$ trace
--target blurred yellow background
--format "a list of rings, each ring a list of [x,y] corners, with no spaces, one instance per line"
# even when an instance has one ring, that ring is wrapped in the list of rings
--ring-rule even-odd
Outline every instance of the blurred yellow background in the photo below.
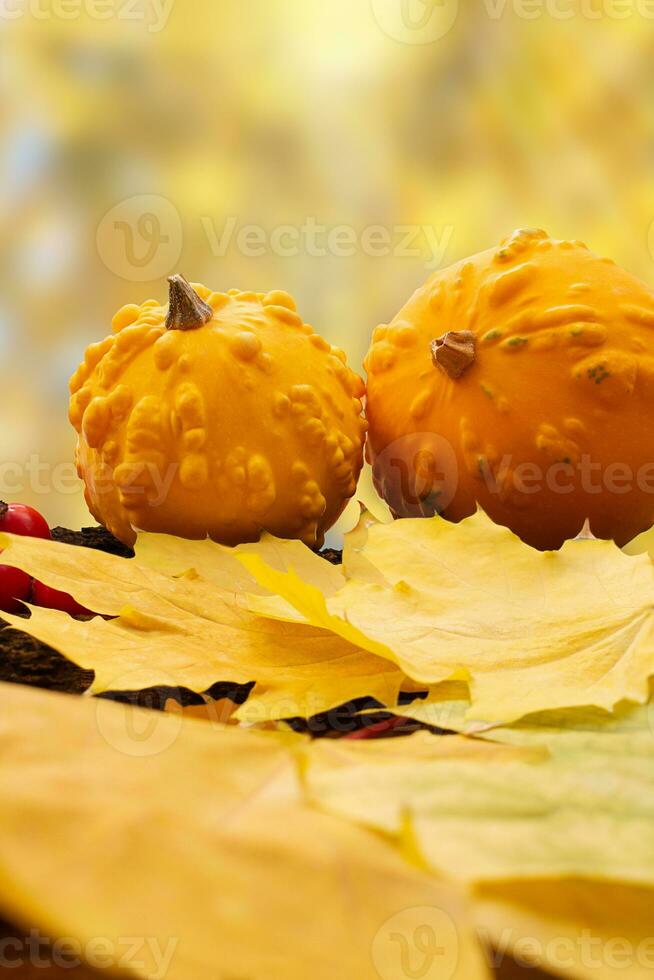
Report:
[[[74,438],[67,419],[67,381],[87,344],[107,334],[112,313],[122,304],[167,296],[166,276],[176,270],[216,288],[288,289],[306,319],[347,353],[358,370],[374,325],[388,320],[432,270],[492,244],[518,226],[542,226],[556,236],[580,238],[649,281],[654,281],[651,224],[654,217],[654,4],[640,0],[266,0],[1,0],[0,25],[3,146],[0,322],[1,446],[0,496],[36,504],[51,522],[76,527],[90,522],[72,464]]]

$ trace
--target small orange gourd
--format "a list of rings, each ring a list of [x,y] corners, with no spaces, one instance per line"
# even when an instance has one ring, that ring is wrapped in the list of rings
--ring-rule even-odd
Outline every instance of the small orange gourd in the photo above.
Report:
[[[216,292],[173,275],[168,306],[153,301],[123,307],[113,318],[114,334],[88,348],[84,360],[71,379],[70,420],[78,431],[77,462],[90,512],[126,545],[134,543],[136,528],[234,544],[259,538],[263,528],[280,537],[298,537],[310,546],[318,546],[354,491],[361,466],[366,421],[361,417],[363,381],[347,367],[345,355],[304,323],[288,293]]]
[[[654,522],[654,291],[609,260],[594,255],[581,242],[552,240],[543,230],[520,230],[494,248],[434,274],[409,300],[391,323],[377,328],[366,360],[367,382],[368,451],[376,487],[398,517],[439,513],[457,522],[480,506],[498,523],[508,526],[526,542],[543,549],[554,549],[581,530],[587,518],[594,535],[623,544]]]

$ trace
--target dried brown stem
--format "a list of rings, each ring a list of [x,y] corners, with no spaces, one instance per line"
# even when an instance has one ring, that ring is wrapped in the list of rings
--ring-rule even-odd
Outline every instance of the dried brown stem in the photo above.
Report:
[[[169,297],[169,309],[166,321],[166,329],[187,330],[197,329],[210,321],[213,315],[213,309],[202,300],[185,278],[179,273],[168,278],[170,286]]]
[[[446,373],[451,379],[458,379],[463,373],[475,360],[475,335],[470,331],[449,331],[439,338],[431,341],[431,351],[433,363]]]

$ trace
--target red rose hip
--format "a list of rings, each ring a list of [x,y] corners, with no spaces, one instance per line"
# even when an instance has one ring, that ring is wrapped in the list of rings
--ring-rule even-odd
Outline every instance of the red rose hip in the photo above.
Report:
[[[29,600],[32,587],[32,579],[28,574],[18,569],[4,565],[0,565],[0,610],[9,613],[16,613],[22,610],[22,600]]]
[[[70,595],[62,591],[57,590],[46,585],[34,579],[31,602],[35,605],[68,613],[72,616],[81,615],[94,615],[91,611],[81,605]]]
[[[0,500],[0,531],[27,536],[47,539],[51,537],[50,529],[44,517],[35,509],[27,505],[17,503],[7,504]]]
[[[0,501],[0,531],[21,535],[48,539],[51,537],[49,526],[41,514],[33,508],[22,504],[10,504]],[[13,567],[0,564],[0,610],[11,613],[21,612],[22,602],[29,599],[32,591],[32,578],[26,573]]]

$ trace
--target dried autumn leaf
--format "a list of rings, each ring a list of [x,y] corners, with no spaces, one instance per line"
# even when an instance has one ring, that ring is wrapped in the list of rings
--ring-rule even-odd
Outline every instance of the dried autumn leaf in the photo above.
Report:
[[[508,879],[583,877],[654,888],[654,743],[647,707],[632,708],[617,716],[593,712],[569,712],[564,728],[561,716],[487,733],[482,740],[454,736],[444,739],[415,735],[389,743],[316,744],[309,747],[306,777],[310,797],[330,811],[389,833],[408,833],[427,863],[437,871],[472,883]],[[498,755],[489,754],[490,738],[497,742]],[[525,756],[507,754],[507,750],[522,752]]]
[[[325,597],[313,583],[306,585],[292,570],[282,573],[271,569],[254,553],[238,557],[263,586],[285,598],[310,621],[397,663],[415,682],[429,686],[448,680],[468,681],[472,704],[466,718],[480,722],[510,722],[531,712],[591,703],[609,709],[624,698],[642,702],[647,699],[648,677],[654,673],[654,567],[647,556],[626,556],[611,541],[570,540],[557,552],[539,552],[526,546],[506,528],[494,525],[481,511],[456,526],[442,519],[409,519],[357,528],[357,558],[346,558],[347,584],[335,595]]]
[[[334,976],[397,980],[405,977],[398,934],[410,951],[415,929],[437,923],[442,952],[429,974],[439,980],[488,980],[488,974],[468,921],[465,901],[455,889],[409,866],[380,837],[305,806],[288,737],[229,728],[99,700],[82,699],[0,684],[0,911],[15,921],[58,935],[74,936],[86,950],[101,935],[115,955],[126,937],[141,937],[137,958],[121,965],[143,976],[184,980],[215,976],[332,980]]]
[[[396,666],[357,647],[334,634],[305,624],[265,618],[245,609],[243,596],[206,581],[194,570],[175,578],[136,561],[56,542],[0,534],[4,562],[18,566],[53,587],[72,594],[82,605],[115,618],[108,622],[98,617],[85,623],[55,611],[34,607],[30,620],[6,615],[9,624],[48,644],[84,668],[96,672],[92,691],[131,690],[159,684],[184,686],[201,692],[217,681],[257,684],[247,703],[239,709],[239,716],[259,721],[292,715],[311,715],[358,697],[370,696],[394,703],[404,676]]]

